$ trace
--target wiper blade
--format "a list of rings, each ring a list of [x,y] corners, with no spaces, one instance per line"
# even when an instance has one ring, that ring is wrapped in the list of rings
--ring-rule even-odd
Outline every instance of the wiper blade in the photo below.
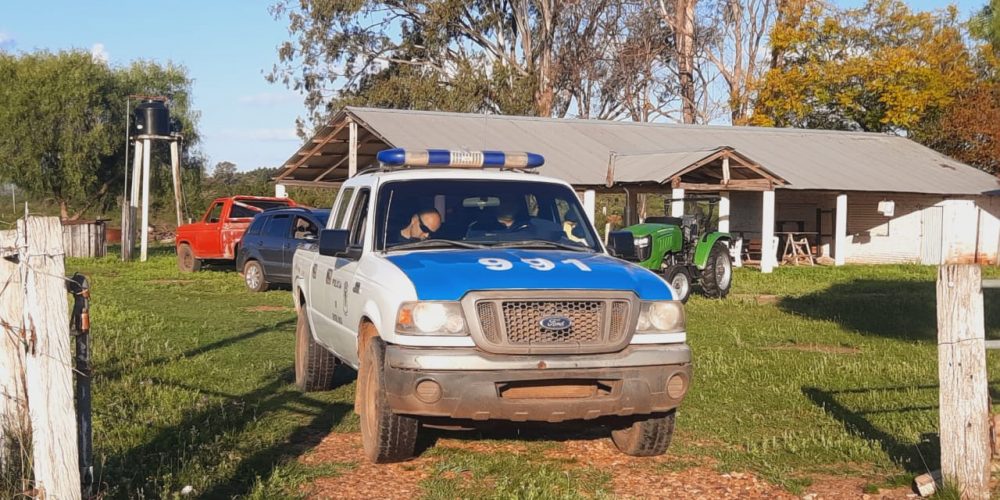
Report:
[[[452,240],[438,239],[428,239],[424,240],[394,245],[386,248],[387,251],[398,250],[404,250],[418,248],[431,248],[436,247],[449,246],[461,248],[476,249],[486,248],[484,245]]]
[[[589,247],[545,240],[523,240],[519,241],[500,242],[491,246],[495,248],[522,247],[548,247],[557,248],[575,251],[583,251],[593,253],[593,249]]]

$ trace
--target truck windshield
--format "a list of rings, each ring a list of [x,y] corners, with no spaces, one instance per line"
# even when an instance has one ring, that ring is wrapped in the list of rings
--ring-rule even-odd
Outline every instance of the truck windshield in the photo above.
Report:
[[[425,246],[419,243],[425,241],[428,248],[448,247],[451,241],[456,248],[494,247],[526,247],[599,251],[598,240],[586,220],[583,210],[574,192],[563,185],[536,181],[439,180],[413,180],[390,182],[381,187],[375,221],[376,249],[390,250],[394,247],[410,249]]]

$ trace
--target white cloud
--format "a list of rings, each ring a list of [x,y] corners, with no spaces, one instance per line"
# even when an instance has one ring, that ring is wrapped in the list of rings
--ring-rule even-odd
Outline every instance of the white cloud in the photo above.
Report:
[[[294,128],[253,128],[251,129],[224,129],[219,132],[217,137],[221,139],[232,140],[243,140],[267,142],[301,142]]]
[[[239,103],[263,106],[271,106],[282,105],[298,101],[301,97],[297,94],[292,92],[261,92],[255,94],[243,95],[238,98]]]
[[[98,62],[102,63],[107,64],[109,60],[109,55],[103,43],[94,43],[91,48],[91,54],[93,62]]]
[[[0,32],[0,51],[5,50],[13,49],[16,45],[16,40],[10,35],[8,33]]]

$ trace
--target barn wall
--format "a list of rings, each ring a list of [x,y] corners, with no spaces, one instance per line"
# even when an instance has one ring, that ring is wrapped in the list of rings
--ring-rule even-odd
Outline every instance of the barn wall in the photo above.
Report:
[[[886,193],[848,192],[848,205],[846,262],[859,264],[902,263],[938,264],[929,259],[926,247],[940,245],[940,255],[952,261],[997,264],[1000,256],[1000,197],[981,196],[964,199],[950,199],[937,195]],[[776,198],[776,231],[801,230],[815,233],[819,255],[832,255],[836,194],[829,192],[777,190]],[[732,192],[731,197],[731,228],[734,233],[744,232],[746,238],[759,238],[761,221],[761,192]],[[880,201],[893,201],[895,205],[893,217],[885,217],[877,211]],[[925,234],[925,225],[932,227],[928,220],[940,216],[941,235]]]

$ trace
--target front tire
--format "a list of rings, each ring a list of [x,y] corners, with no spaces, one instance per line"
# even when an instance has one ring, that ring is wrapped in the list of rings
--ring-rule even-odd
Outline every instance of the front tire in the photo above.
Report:
[[[670,445],[674,426],[676,410],[663,415],[636,421],[629,427],[612,431],[611,438],[616,447],[622,452],[631,456],[655,456],[664,454]]]
[[[691,294],[692,282],[690,273],[686,267],[682,266],[673,266],[666,269],[665,274],[666,279],[677,294],[677,300],[686,303]]]
[[[701,282],[702,288],[706,296],[720,299],[726,297],[731,289],[733,272],[731,258],[728,247],[722,242],[716,242],[710,251],[706,265],[701,276]]]
[[[385,391],[384,368],[384,343],[377,337],[369,341],[362,357],[358,380],[357,396],[360,400],[361,416],[361,432],[364,451],[367,458],[373,463],[386,463],[404,461],[414,456],[419,423],[416,418],[394,414],[389,406]]]
[[[336,357],[313,339],[306,313],[306,304],[302,303],[298,310],[295,345],[295,384],[301,391],[308,392],[332,389],[333,385],[335,369],[338,362]]]
[[[245,264],[243,270],[244,281],[248,289],[253,292],[263,292],[267,290],[269,286],[262,266],[257,260],[248,260]]]
[[[192,249],[189,244],[183,243],[177,247],[178,267],[181,272],[196,272],[200,270],[202,265],[202,261],[196,258]]]

